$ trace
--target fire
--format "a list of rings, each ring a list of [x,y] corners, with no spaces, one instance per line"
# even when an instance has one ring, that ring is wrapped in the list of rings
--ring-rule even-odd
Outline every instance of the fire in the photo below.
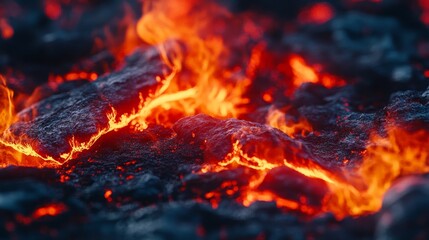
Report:
[[[331,190],[323,200],[322,211],[334,213],[339,219],[349,215],[354,216],[376,212],[381,208],[383,196],[397,178],[408,175],[425,173],[429,172],[429,152],[425,144],[429,141],[429,133],[423,130],[414,133],[410,133],[397,127],[388,128],[388,137],[373,135],[369,142],[361,164],[356,170],[356,174],[346,171],[344,175],[349,177],[344,179],[310,161],[306,165],[289,162],[286,158],[283,164],[272,163],[269,159],[263,159],[255,157],[250,157],[242,151],[239,144],[235,142],[233,152],[229,154],[225,160],[218,163],[222,168],[212,168],[211,171],[218,171],[230,168],[238,165],[258,170],[260,176],[255,180],[251,181],[247,189],[242,194],[241,201],[246,207],[255,201],[275,201],[279,207],[285,207],[289,209],[308,209],[307,214],[313,214],[319,212],[306,205],[282,198],[271,192],[257,190],[261,180],[273,168],[285,166],[298,172],[308,177],[308,182],[312,179],[319,179],[324,181]]]
[[[31,146],[23,143],[18,139],[9,138],[12,134],[8,129],[16,120],[14,106],[13,92],[6,86],[6,80],[0,76],[0,130],[3,134],[0,143],[9,148],[1,148],[1,155],[14,157],[14,161],[4,161],[22,164],[22,154],[59,165],[76,158],[81,153],[90,149],[104,135],[131,125],[135,131],[143,131],[152,123],[170,127],[180,118],[201,113],[220,119],[241,118],[251,111],[249,98],[246,94],[256,75],[266,47],[264,42],[259,42],[251,46],[251,53],[243,61],[242,66],[230,66],[229,61],[235,53],[230,47],[226,38],[216,27],[220,18],[228,20],[231,16],[229,12],[214,3],[201,3],[195,0],[161,0],[159,1],[144,1],[143,15],[134,26],[129,18],[123,21],[130,24],[124,44],[120,50],[111,50],[119,56],[127,55],[138,43],[136,37],[148,45],[158,46],[162,59],[170,69],[171,73],[155,78],[163,86],[150,96],[142,96],[132,112],[119,114],[120,110],[112,107],[106,115],[109,123],[105,126],[100,126],[97,133],[85,140],[78,140],[78,136],[69,139],[70,151],[62,153],[59,158],[41,154]],[[381,208],[383,196],[397,178],[405,175],[418,174],[429,172],[429,154],[426,144],[429,140],[429,134],[425,131],[411,133],[396,127],[388,127],[386,136],[373,135],[369,141],[361,163],[356,169],[339,171],[328,170],[311,159],[283,159],[279,161],[271,155],[265,159],[245,151],[238,140],[231,141],[232,149],[223,160],[203,167],[199,173],[215,172],[241,167],[253,170],[258,173],[250,179],[248,185],[241,189],[233,183],[225,181],[226,194],[231,197],[240,192],[237,200],[246,207],[256,201],[274,201],[280,207],[299,211],[311,215],[321,212],[333,212],[337,217],[354,216],[375,212]],[[311,206],[303,195],[299,200],[282,197],[270,191],[258,189],[271,170],[283,167],[290,169],[306,177],[308,182],[321,181],[330,189],[323,198],[321,207]],[[294,90],[306,83],[318,84],[328,88],[344,86],[346,82],[342,79],[324,73],[316,66],[310,66],[301,56],[293,55],[284,63],[292,74],[291,85]],[[286,119],[288,108],[278,109],[272,106],[265,119],[267,125],[278,129],[299,143],[299,136],[305,136],[313,131],[312,125],[304,119]],[[332,7],[325,3],[319,3],[309,9],[310,21],[322,24],[332,18],[334,14]],[[89,71],[71,72],[63,76],[51,75],[49,81],[56,84],[81,79],[96,81],[99,74]],[[37,209],[32,217],[54,216],[65,211],[66,207],[60,204],[54,204]],[[46,1],[45,14],[54,20],[61,15],[61,4],[54,1]],[[262,35],[257,28],[244,19],[245,37],[256,41]],[[13,36],[13,30],[4,19],[0,19],[1,36],[6,39]],[[205,193],[205,198],[209,199],[213,206],[217,206],[221,196],[215,192]],[[273,92],[268,91],[260,95],[267,105],[274,102]],[[112,190],[106,190],[103,197],[111,202]],[[274,146],[264,146],[269,152]]]
[[[250,81],[245,76],[238,79],[226,79],[221,77],[229,74],[222,66],[221,58],[230,54],[224,44],[224,40],[219,36],[215,35],[201,36],[208,33],[202,31],[210,28],[214,21],[211,16],[227,15],[227,12],[216,5],[205,6],[201,9],[195,10],[198,1],[179,1],[164,0],[162,1],[146,1],[144,7],[145,13],[138,23],[137,31],[142,40],[150,44],[162,44],[169,40],[174,39],[185,44],[185,49],[177,48],[175,54],[176,62],[175,68],[190,72],[178,77],[168,88],[166,93],[182,91],[191,88],[195,89],[195,94],[189,98],[163,105],[161,109],[154,112],[157,119],[161,119],[160,115],[166,110],[175,109],[187,116],[203,113],[220,118],[237,117],[245,111],[239,106],[247,103],[248,99],[242,97]]]
[[[68,81],[83,80],[95,81],[98,77],[98,74],[94,72],[87,72],[82,71],[78,72],[71,72],[64,75],[52,75],[50,76],[48,81],[54,83],[58,84],[61,83]]]
[[[329,209],[341,216],[348,214],[353,215],[358,215],[379,210],[382,204],[382,199],[384,195],[398,177],[415,174],[420,174],[429,172],[429,152],[426,144],[429,140],[429,133],[423,130],[411,133],[401,129],[393,127],[388,129],[388,133],[387,137],[382,137],[377,135],[373,135],[364,154],[363,162],[357,171],[358,179],[366,186],[362,189],[356,189],[344,186],[340,188],[333,188],[334,194],[331,201],[326,205]]]
[[[293,82],[296,88],[307,82],[320,84],[328,88],[343,86],[345,85],[345,81],[330,75],[324,74],[317,74],[315,70],[311,67],[307,65],[305,61],[302,57],[295,55],[290,58],[289,63],[292,69],[294,76]]]
[[[9,89],[7,88],[6,83],[6,79],[0,75],[0,127],[0,131],[2,132],[8,128],[13,122],[14,118],[14,106],[12,101],[13,97],[13,92]]]
[[[269,125],[280,130],[288,135],[292,137],[297,134],[303,135],[303,137],[306,133],[313,132],[312,127],[305,119],[301,119],[300,118],[298,122],[288,121],[286,120],[285,113],[284,113],[277,109],[273,108],[271,108],[268,113],[267,118],[267,125]]]
[[[15,120],[15,113],[13,101],[13,91],[9,89],[6,85],[6,79],[0,75],[0,132],[4,132]],[[17,152],[11,151],[7,149],[0,148],[0,154],[5,158],[0,161],[0,166],[5,166],[7,162],[12,161],[11,159],[16,162],[20,163],[22,158],[21,152]],[[2,143],[1,138],[0,143]],[[6,163],[2,162],[5,161]]]

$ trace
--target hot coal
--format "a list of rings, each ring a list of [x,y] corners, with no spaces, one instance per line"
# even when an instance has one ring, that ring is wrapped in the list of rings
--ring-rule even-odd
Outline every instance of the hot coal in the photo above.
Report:
[[[300,201],[300,199],[305,198],[306,204],[320,207],[322,203],[321,202],[329,190],[325,182],[319,179],[308,183],[307,177],[300,173],[286,167],[281,167],[270,170],[264,180],[259,187],[260,190],[269,190],[286,199],[291,199],[295,201]]]
[[[305,146],[295,141],[280,131],[262,124],[255,123],[241,120],[231,119],[221,121],[205,115],[199,115],[192,117],[184,118],[179,121],[172,127],[177,134],[178,140],[185,144],[190,143],[196,145],[196,147],[203,149],[205,158],[209,161],[220,161],[226,158],[227,154],[233,151],[233,143],[238,142],[244,153],[251,157],[253,156],[265,159],[272,159],[272,163],[281,163],[285,159],[292,161],[304,161],[309,158],[308,154],[305,150]],[[272,146],[268,150],[266,146]]]
[[[134,59],[130,65],[118,72],[101,78],[96,81],[62,94],[55,95],[42,101],[23,111],[19,115],[19,121],[10,127],[12,140],[16,139],[24,144],[29,144],[42,154],[59,158],[62,153],[71,151],[70,140],[75,136],[77,140],[88,141],[90,137],[98,133],[99,129],[107,127],[109,120],[106,113],[112,112],[112,107],[116,110],[119,116],[124,113],[131,113],[133,109],[137,109],[140,95],[145,97],[155,93],[162,86],[161,82],[157,81],[157,77],[162,77],[169,71],[167,66],[161,61],[157,49],[148,49],[144,54],[136,55],[138,59]],[[37,117],[33,116],[36,111]]]

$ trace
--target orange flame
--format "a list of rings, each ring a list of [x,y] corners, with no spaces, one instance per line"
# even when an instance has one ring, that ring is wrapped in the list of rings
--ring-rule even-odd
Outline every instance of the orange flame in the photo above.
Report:
[[[273,108],[271,108],[267,116],[267,124],[272,127],[276,128],[280,130],[288,135],[292,137],[297,134],[304,135],[307,133],[312,132],[312,126],[304,119],[299,119],[299,121],[298,122],[286,121],[285,113],[284,113],[277,109]]]
[[[331,191],[325,196],[322,210],[326,212],[333,212],[339,219],[349,215],[354,216],[376,212],[381,208],[384,195],[396,179],[402,176],[425,173],[429,173],[429,151],[426,144],[429,140],[429,133],[423,130],[414,133],[410,133],[398,128],[389,128],[386,139],[375,134],[371,137],[361,165],[358,167],[357,171],[351,170],[344,172],[344,176],[348,176],[347,179],[338,178],[336,174],[325,169],[310,161],[305,165],[289,162],[286,158],[283,164],[273,163],[268,159],[263,159],[255,157],[250,157],[242,151],[238,142],[233,145],[233,152],[228,155],[225,160],[218,163],[221,168],[211,168],[205,167],[203,172],[224,170],[238,165],[258,170],[260,176],[250,183],[247,190],[242,193],[242,203],[247,206],[256,201],[275,201],[277,205],[292,209],[301,209],[300,211],[311,214],[317,212],[304,204],[306,211],[302,210],[302,204],[279,197],[272,193],[266,191],[262,192],[257,189],[263,178],[269,170],[284,165],[308,177],[308,181],[314,178],[324,180]]]
[[[166,93],[176,92],[194,88],[195,94],[189,98],[163,105],[159,111],[155,111],[156,119],[160,119],[165,110],[173,109],[179,111],[185,116],[195,115],[197,113],[205,113],[218,118],[237,117],[245,111],[239,107],[249,100],[242,96],[250,82],[246,77],[232,81],[220,77],[228,74],[221,65],[221,56],[229,54],[224,45],[222,38],[214,35],[202,36],[203,30],[210,29],[213,19],[209,16],[226,15],[226,11],[215,5],[206,6],[201,9],[193,10],[198,1],[181,1],[163,0],[161,1],[145,1],[144,9],[145,13],[138,23],[137,31],[142,40],[150,44],[161,44],[174,38],[185,45],[185,50],[177,46],[175,54],[176,62],[175,68],[190,72],[180,75],[168,88]]]
[[[314,69],[306,64],[305,60],[301,57],[296,55],[290,58],[289,63],[291,65],[294,76],[293,82],[296,88],[307,82],[320,84],[328,88],[343,86],[347,83],[343,80],[330,75],[324,74],[318,75]]]

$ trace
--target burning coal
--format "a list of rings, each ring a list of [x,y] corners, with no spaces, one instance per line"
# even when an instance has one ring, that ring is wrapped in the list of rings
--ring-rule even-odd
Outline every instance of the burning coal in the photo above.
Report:
[[[168,238],[172,233],[165,226],[178,223],[187,212],[195,215],[178,234],[182,237],[243,238],[289,238],[295,232],[277,231],[292,224],[308,229],[294,231],[308,238],[337,236],[341,238],[377,237],[383,239],[393,236],[402,223],[412,224],[414,220],[397,212],[398,206],[420,212],[421,219],[412,235],[423,236],[429,214],[421,204],[403,205],[407,199],[427,199],[429,163],[428,98],[427,4],[423,1],[408,3],[397,1],[292,1],[286,13],[276,13],[283,5],[274,1],[235,2],[182,0],[120,1],[111,0],[102,7],[98,1],[44,0],[36,4],[14,3],[10,1],[0,4],[4,17],[0,17],[0,47],[6,51],[0,54],[0,132],[0,183],[5,186],[0,195],[8,196],[0,208],[5,210],[6,236],[25,237],[24,231],[32,229],[42,236],[67,236],[70,226],[59,234],[51,222],[60,218],[63,226],[73,224],[86,239],[97,234],[115,239],[119,236]],[[31,33],[38,37],[33,45],[13,51]],[[347,221],[361,227],[366,220],[372,224],[367,232],[359,233]],[[30,13],[38,15],[45,24],[34,28]],[[112,225],[107,213],[115,213],[113,221],[122,223],[105,232],[101,230]],[[138,223],[159,222],[153,229],[140,229]],[[321,232],[314,226],[319,220],[327,228]],[[267,225],[263,217],[271,214],[275,220]],[[397,10],[402,9],[414,17],[404,17]],[[38,51],[42,52],[41,59],[31,57]],[[91,231],[84,226],[88,223],[95,225]],[[340,232],[328,230],[332,227],[344,229]],[[245,230],[236,232],[242,222]],[[5,9],[17,9],[7,15]],[[97,13],[94,21],[87,17]]]

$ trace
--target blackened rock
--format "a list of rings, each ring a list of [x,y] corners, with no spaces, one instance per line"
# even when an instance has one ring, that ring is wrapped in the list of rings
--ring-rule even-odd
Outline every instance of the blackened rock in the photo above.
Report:
[[[196,174],[191,173],[185,176],[182,181],[183,181],[184,191],[193,193],[198,195],[202,195],[211,191],[218,190],[218,192],[222,192],[222,184],[227,183],[233,184],[238,187],[244,186],[248,184],[250,177],[256,173],[250,170],[252,169],[240,168],[236,168],[234,169],[217,172],[211,172]]]
[[[8,141],[20,142],[22,144],[29,144],[44,156],[48,155],[58,159],[62,153],[69,152],[71,148],[69,141],[74,136],[81,142],[88,141],[91,136],[97,133],[100,128],[108,127],[108,118],[107,114],[111,112],[112,107],[117,110],[118,114],[129,113],[139,105],[139,95],[146,97],[152,94],[156,95],[162,84],[157,78],[166,75],[170,70],[162,60],[157,49],[153,47],[137,53],[139,60],[119,71],[110,75],[100,78],[94,82],[85,85],[72,91],[50,97],[19,113],[19,121],[12,125],[9,130],[12,134],[8,137]]]
[[[0,181],[7,181],[19,179],[32,179],[44,181],[52,181],[57,178],[57,174],[55,170],[51,168],[41,168],[21,167],[11,166],[6,168],[0,169]]]
[[[427,98],[425,94],[417,91],[407,91],[403,92],[398,92],[392,95],[389,105],[386,108],[386,112],[390,118],[402,126],[408,128],[413,128],[418,129],[423,127],[427,129],[429,125],[429,98]]]
[[[28,214],[31,210],[36,208],[37,206],[45,203],[55,198],[55,190],[47,185],[30,179],[25,180],[5,181],[0,182],[0,212],[17,213],[23,213]]]
[[[270,170],[259,187],[258,186],[259,190],[268,190],[283,198],[290,199],[295,201],[300,202],[303,197],[306,201],[301,203],[306,204],[320,207],[322,203],[323,197],[330,191],[325,181],[318,179],[308,177],[294,170],[287,167],[278,167]]]
[[[376,94],[393,92],[399,89],[409,89],[426,87],[425,80],[413,77],[418,71],[412,67],[412,58],[418,54],[417,43],[423,36],[417,31],[404,27],[397,19],[360,13],[351,11],[337,17],[325,25],[312,28],[306,28],[291,34],[284,35],[284,46],[292,51],[303,55],[308,62],[322,63],[326,71],[341,76],[348,81],[362,81],[369,85],[366,89],[366,94]]]
[[[122,185],[115,189],[115,194],[118,196],[130,197],[134,200],[153,203],[154,202],[161,197],[164,188],[162,182],[159,177],[153,175],[149,173],[144,174],[135,176],[132,180],[127,181],[124,185]]]
[[[416,176],[403,179],[391,188],[384,198],[383,206],[380,219],[377,226],[376,239],[380,240],[395,239],[429,239],[429,207],[428,203],[429,199],[429,182],[426,178]]]
[[[184,118],[179,121],[172,127],[177,134],[178,141],[184,144],[191,144],[203,149],[204,153],[205,161],[217,162],[225,159],[228,154],[232,152],[234,143],[238,142],[243,152],[249,156],[253,156],[267,160],[274,164],[283,164],[285,159],[290,162],[304,162],[308,159],[316,159],[310,158],[310,154],[305,145],[298,141],[294,140],[279,130],[262,124],[235,119],[219,120],[206,115],[201,114],[196,116]]]

